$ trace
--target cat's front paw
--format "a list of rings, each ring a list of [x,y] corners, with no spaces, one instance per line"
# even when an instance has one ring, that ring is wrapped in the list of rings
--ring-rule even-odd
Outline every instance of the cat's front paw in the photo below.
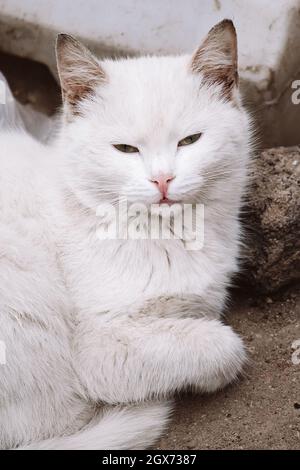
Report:
[[[247,358],[245,348],[242,339],[228,326],[223,325],[218,322],[214,322],[213,330],[210,333],[210,343],[207,351],[205,360],[203,362],[203,357],[199,359],[200,368],[199,372],[198,381],[196,381],[196,387],[205,392],[214,392],[224,387],[238,378],[242,371]]]
[[[182,389],[191,388],[204,392],[212,392],[223,387],[237,378],[242,369],[246,356],[242,341],[229,326],[225,326],[218,320],[187,318],[182,319],[149,317],[134,323],[128,319],[117,319],[109,324],[103,326],[99,335],[89,335],[89,344],[78,349],[75,362],[80,379],[92,399],[114,404],[135,402],[168,396]]]

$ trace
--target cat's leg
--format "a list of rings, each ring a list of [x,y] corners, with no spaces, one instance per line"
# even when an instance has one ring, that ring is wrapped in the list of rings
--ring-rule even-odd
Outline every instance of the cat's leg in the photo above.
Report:
[[[180,319],[171,318],[146,317],[133,319],[125,315],[106,322],[101,318],[95,319],[78,328],[75,344],[75,367],[90,398],[110,403],[125,403],[157,397],[163,397],[180,389],[190,386],[198,391],[211,392],[223,387],[237,377],[242,368],[245,358],[245,353],[242,341],[229,326],[225,326],[218,320],[187,318]]]

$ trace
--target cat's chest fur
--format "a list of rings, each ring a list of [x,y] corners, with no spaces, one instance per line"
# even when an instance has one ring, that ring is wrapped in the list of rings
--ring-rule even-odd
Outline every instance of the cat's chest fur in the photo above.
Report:
[[[99,240],[95,233],[86,231],[75,224],[73,232],[69,229],[63,256],[67,282],[76,305],[79,310],[87,314],[99,314],[111,311],[121,311],[124,307],[151,298],[158,298],[162,296],[174,296],[197,295],[202,296],[209,300],[209,295],[213,296],[210,303],[222,305],[225,294],[225,286],[229,279],[230,272],[235,269],[232,257],[224,256],[223,243],[217,242],[200,250],[186,250],[181,240]],[[207,228],[207,235],[211,231]]]

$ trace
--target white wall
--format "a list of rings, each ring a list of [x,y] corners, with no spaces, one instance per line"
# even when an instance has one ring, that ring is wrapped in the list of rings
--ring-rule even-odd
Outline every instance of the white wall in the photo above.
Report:
[[[210,27],[223,18],[232,18],[238,31],[240,72],[249,84],[253,84],[251,95],[255,102],[261,102],[266,107],[283,94],[291,77],[300,69],[299,47],[300,43],[300,0],[102,0],[0,0],[0,47],[8,51],[45,62],[55,71],[55,62],[52,42],[57,32],[68,32],[84,40],[98,52],[105,54],[117,50],[125,52],[160,53],[173,53],[190,52],[195,49]],[[277,132],[283,132],[280,125]]]
[[[104,43],[112,47],[137,51],[171,53],[192,51],[211,26],[225,17],[234,20],[239,35],[240,61],[242,66],[250,66],[261,64],[274,67],[278,60],[278,52],[287,39],[288,25],[292,8],[300,2],[293,0],[130,0],[0,0],[0,14],[13,16],[58,31],[68,32],[81,37]]]

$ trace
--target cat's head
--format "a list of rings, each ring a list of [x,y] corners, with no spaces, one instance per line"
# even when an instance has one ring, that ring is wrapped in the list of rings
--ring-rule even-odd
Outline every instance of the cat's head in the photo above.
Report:
[[[126,199],[129,203],[138,202],[149,204],[158,203],[166,199],[180,203],[201,202],[208,197],[225,198],[225,193],[234,189],[238,195],[243,180],[249,135],[248,117],[241,107],[238,88],[236,31],[231,21],[225,20],[213,28],[193,55],[166,57],[157,56],[99,61],[83,46],[71,37],[63,34],[59,35],[57,43],[58,68],[63,94],[65,124],[63,134],[70,171],[70,186],[84,205],[93,208],[104,201],[116,203],[119,198]]]

